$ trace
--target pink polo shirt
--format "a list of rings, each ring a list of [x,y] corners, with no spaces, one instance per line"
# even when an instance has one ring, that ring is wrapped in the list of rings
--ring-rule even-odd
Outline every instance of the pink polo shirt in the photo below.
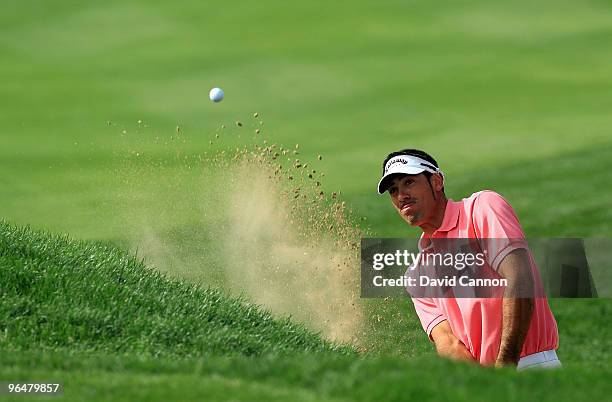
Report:
[[[430,337],[434,327],[446,319],[453,333],[482,365],[491,365],[495,363],[501,341],[502,321],[502,298],[412,298],[416,311],[424,329]],[[524,239],[524,234],[519,224],[518,219],[509,203],[498,194],[491,191],[480,191],[458,202],[448,200],[442,225],[430,236],[423,234],[419,243],[421,247],[432,238]],[[534,310],[530,326],[521,352],[520,357],[539,352],[558,348],[558,332],[556,322],[545,297],[535,297],[534,302]],[[526,243],[513,240],[502,247],[487,250],[488,263],[496,270],[505,256],[513,250],[526,247]],[[533,256],[529,254],[535,285],[541,289],[541,279]]]

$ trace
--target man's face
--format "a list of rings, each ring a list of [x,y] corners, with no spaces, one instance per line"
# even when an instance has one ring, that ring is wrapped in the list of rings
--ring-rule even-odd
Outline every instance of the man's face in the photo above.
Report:
[[[427,177],[423,174],[413,175],[398,175],[393,180],[392,184],[388,189],[393,205],[403,219],[409,224],[413,226],[419,226],[426,222],[430,218],[433,213],[435,202],[434,196]]]

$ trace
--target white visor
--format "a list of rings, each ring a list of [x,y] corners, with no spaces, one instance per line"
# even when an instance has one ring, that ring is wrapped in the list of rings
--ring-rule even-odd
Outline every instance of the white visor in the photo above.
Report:
[[[384,173],[378,184],[378,193],[383,194],[392,183],[392,176],[398,174],[403,174],[414,175],[419,174],[425,171],[432,173],[439,173],[443,176],[443,172],[432,163],[418,157],[410,155],[399,155],[392,158],[385,164]]]

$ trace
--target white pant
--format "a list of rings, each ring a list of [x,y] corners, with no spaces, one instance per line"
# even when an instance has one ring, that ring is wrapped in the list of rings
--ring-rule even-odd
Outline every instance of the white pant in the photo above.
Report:
[[[517,367],[517,371],[520,371],[528,369],[548,369],[561,368],[562,365],[556,354],[555,350],[547,350],[522,357],[518,362]]]

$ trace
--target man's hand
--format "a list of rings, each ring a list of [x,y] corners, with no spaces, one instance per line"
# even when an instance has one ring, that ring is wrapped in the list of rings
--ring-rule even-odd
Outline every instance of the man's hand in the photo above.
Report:
[[[504,293],[503,303],[501,343],[495,366],[500,367],[510,365],[517,365],[525,338],[531,321],[534,305],[533,297],[525,297],[533,294],[533,279],[528,252],[524,249],[517,249],[508,254],[501,262],[498,268],[498,273],[509,281]]]
[[[464,344],[453,334],[448,321],[443,321],[434,327],[431,333],[431,336],[435,344],[437,352],[441,356],[460,361],[469,361],[474,362],[474,358]]]

